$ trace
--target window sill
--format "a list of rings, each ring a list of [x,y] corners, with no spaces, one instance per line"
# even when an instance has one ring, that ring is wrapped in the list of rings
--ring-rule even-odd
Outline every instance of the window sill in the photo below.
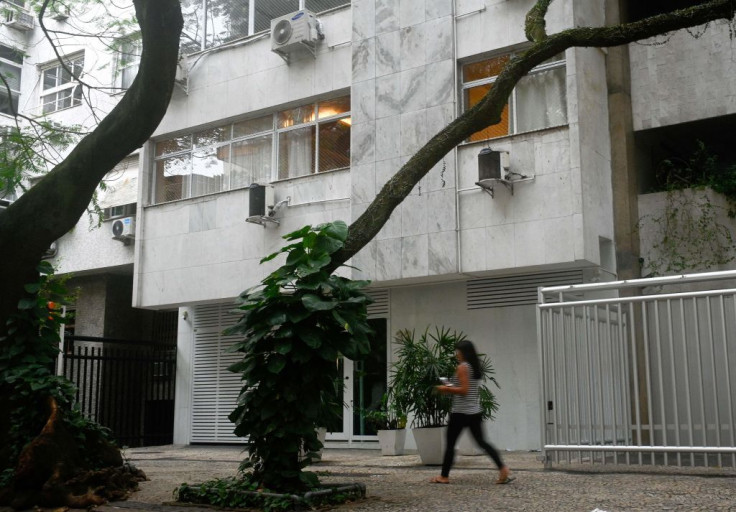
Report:
[[[533,134],[549,131],[560,130],[558,129],[569,128],[569,124],[563,124],[543,128],[510,134],[502,136],[474,141],[465,141],[459,144],[458,147],[465,147],[480,144],[490,144],[496,141],[506,141],[517,136]]]
[[[303,180],[309,178],[314,178],[320,176],[327,175],[340,172],[350,171],[350,167],[345,167],[343,168],[336,169],[325,171],[300,176],[278,179],[274,180],[268,183],[271,184],[280,184],[292,182],[296,180]]]

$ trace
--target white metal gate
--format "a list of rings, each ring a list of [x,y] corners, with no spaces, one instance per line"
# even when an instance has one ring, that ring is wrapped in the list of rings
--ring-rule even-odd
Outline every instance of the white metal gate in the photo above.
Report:
[[[736,271],[624,281],[540,288],[538,310],[539,353],[542,371],[542,446],[545,463],[594,463],[655,464],[693,466],[736,466],[736,425],[734,421],[736,390],[736,340]]]

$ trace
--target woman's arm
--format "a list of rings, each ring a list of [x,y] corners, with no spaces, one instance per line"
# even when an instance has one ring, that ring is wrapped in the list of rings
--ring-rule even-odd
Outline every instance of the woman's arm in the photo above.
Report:
[[[467,395],[469,388],[469,374],[468,365],[464,364],[459,364],[456,370],[456,375],[459,386],[446,386],[442,385],[435,388],[440,392],[450,394]]]

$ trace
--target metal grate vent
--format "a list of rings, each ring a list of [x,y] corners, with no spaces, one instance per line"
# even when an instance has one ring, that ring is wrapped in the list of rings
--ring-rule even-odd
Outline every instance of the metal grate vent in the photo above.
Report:
[[[574,270],[516,276],[476,279],[467,282],[466,293],[467,309],[478,309],[537,304],[537,287],[542,286],[551,286],[577,284],[583,283],[583,274],[581,269]]]
[[[381,290],[374,290],[372,289],[367,291],[367,294],[375,301],[367,307],[368,316],[374,317],[377,316],[387,316],[389,313],[389,290],[385,289]]]

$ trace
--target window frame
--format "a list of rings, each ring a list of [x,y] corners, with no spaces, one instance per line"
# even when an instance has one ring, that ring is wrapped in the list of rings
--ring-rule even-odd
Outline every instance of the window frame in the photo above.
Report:
[[[519,51],[511,51],[473,59],[460,63],[460,102],[463,113],[473,106],[467,105],[467,91],[474,88],[495,83],[499,75],[492,76],[467,82],[463,81],[463,71],[466,66],[504,57],[510,60],[519,55]],[[470,138],[484,130],[476,132],[463,142],[472,143],[520,134],[569,125],[566,112],[566,122],[529,130],[518,131],[518,105],[517,98],[518,82],[510,94],[509,101],[505,104],[509,107],[508,133],[492,137],[486,137],[473,140]],[[533,68],[524,77],[530,77],[541,73],[558,69],[566,69],[567,63],[566,53],[559,53],[560,58],[553,61],[549,60]],[[565,83],[565,101],[567,101],[567,87]]]
[[[17,90],[10,87],[10,103],[13,107],[16,113],[18,113],[20,95],[21,93],[21,89],[23,65],[24,61],[23,52],[19,51],[18,49],[8,45],[0,44],[0,46],[19,56],[20,62],[8,59],[0,56],[0,63],[2,63],[13,68],[17,68],[18,84]],[[6,91],[5,84],[0,84],[0,94],[5,95]],[[0,112],[0,115],[12,116],[12,113],[8,113]]]
[[[118,39],[115,58],[115,70],[114,85],[122,91],[126,90],[131,86],[124,83],[125,72],[134,68],[136,72],[131,81],[134,80],[140,66],[142,51],[142,42],[141,35],[139,32],[124,36]],[[132,52],[127,52],[126,45],[131,45]],[[129,61],[125,59],[132,57]]]
[[[85,58],[84,51],[64,57],[64,63],[72,72],[68,81],[64,82],[64,74],[69,72],[63,67],[61,62],[55,60],[40,67],[40,81],[41,85],[40,100],[40,108],[42,115],[50,114],[78,106],[82,104],[81,91],[81,85],[78,80],[84,73],[84,62]],[[56,69],[56,84],[52,87],[46,88],[46,73],[52,69]],[[70,105],[66,106],[58,106],[65,99],[70,97]],[[52,104],[56,106],[53,110],[46,110],[46,106]],[[68,96],[60,96],[60,93],[70,91]],[[51,101],[47,101],[43,98],[49,98],[53,96],[55,98]],[[78,75],[73,74],[77,69],[79,65]]]
[[[270,168],[266,183],[274,183],[350,169],[350,147],[348,147],[348,161],[346,166],[319,172],[319,126],[348,119],[347,125],[351,128],[352,108],[350,93],[330,98],[304,103],[286,109],[282,108],[263,114],[238,119],[230,123],[206,128],[194,129],[182,134],[154,140],[149,197],[149,205],[163,204],[218,193],[247,188],[253,183],[260,183],[252,180],[258,177],[250,176],[251,182],[233,187],[233,146],[242,142],[270,136],[271,144]],[[312,165],[309,173],[298,176],[279,177],[279,147],[281,134],[304,128],[314,126],[314,143],[312,147]],[[224,147],[228,147],[228,156],[225,162],[230,168],[225,173],[220,190],[192,196],[194,170],[193,159],[196,152],[216,151]],[[189,158],[187,184],[180,197],[168,200],[158,200],[159,166],[161,162],[178,158]],[[313,106],[313,118],[301,123],[282,128],[278,127],[279,115],[294,109]],[[235,137],[235,126],[246,121],[263,119],[271,116],[270,128],[256,131]],[[348,100],[348,109],[319,119],[319,105],[344,99]],[[195,144],[195,138],[198,134],[219,129],[225,129],[224,139],[201,145]],[[158,154],[159,144],[166,144],[180,139],[185,147],[171,151],[164,149]]]

